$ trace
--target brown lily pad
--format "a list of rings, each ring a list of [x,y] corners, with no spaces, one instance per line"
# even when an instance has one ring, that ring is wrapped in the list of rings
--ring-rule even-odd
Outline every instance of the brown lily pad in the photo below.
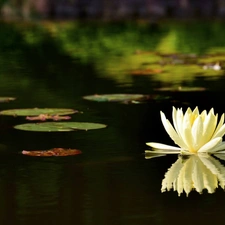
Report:
[[[74,149],[55,148],[48,150],[40,150],[30,151],[24,150],[23,149],[22,154],[30,156],[46,157],[57,156],[68,156],[77,155],[83,153],[80,150]]]

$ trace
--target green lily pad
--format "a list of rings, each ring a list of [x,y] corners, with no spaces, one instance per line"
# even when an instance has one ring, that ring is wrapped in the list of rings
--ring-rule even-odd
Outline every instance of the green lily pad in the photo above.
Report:
[[[94,95],[90,95],[82,97],[86,100],[101,102],[121,102],[132,103],[137,101],[144,100],[148,98],[148,95],[138,94],[106,94],[98,95],[100,94],[96,94]]]
[[[155,89],[156,91],[169,92],[195,92],[206,91],[206,88],[202,87],[184,87],[181,86],[177,87],[166,87]]]
[[[24,109],[13,109],[0,111],[0,115],[17,116],[37,116],[42,114],[49,115],[64,115],[73,114],[79,111],[77,111],[73,109],[55,108],[28,108]]]
[[[0,103],[5,102],[7,102],[15,100],[17,98],[11,97],[0,97]]]
[[[104,124],[97,123],[81,122],[45,122],[41,123],[30,123],[22,124],[14,126],[15,130],[16,129],[27,131],[47,132],[66,132],[79,130],[83,130],[87,131],[88,130],[105,128],[107,126]]]

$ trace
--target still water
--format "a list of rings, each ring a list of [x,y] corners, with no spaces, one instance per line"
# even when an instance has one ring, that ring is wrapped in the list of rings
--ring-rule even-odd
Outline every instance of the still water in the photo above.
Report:
[[[225,193],[219,186],[214,194],[208,194],[205,190],[202,195],[193,190],[188,197],[183,193],[179,198],[176,191],[161,193],[161,185],[164,175],[179,156],[173,155],[145,160],[144,151],[149,148],[144,143],[151,141],[172,144],[161,123],[159,113],[160,109],[170,117],[172,106],[185,108],[199,106],[200,110],[213,108],[220,116],[225,110],[225,106],[223,101],[225,78],[223,67],[225,57],[222,50],[225,46],[223,24],[219,23],[201,24],[181,24],[172,26],[168,24],[148,27],[141,23],[137,25],[82,25],[64,22],[59,24],[46,22],[42,24],[1,24],[0,64],[1,96],[17,97],[15,101],[0,104],[1,110],[6,109],[44,107],[73,108],[81,112],[72,116],[72,121],[95,122],[107,124],[107,128],[98,130],[57,133],[43,133],[14,130],[14,125],[26,122],[25,118],[1,116],[0,121],[0,224],[19,225],[38,224],[71,225],[115,225],[194,224],[218,224],[225,220]],[[130,93],[147,94],[151,96],[148,100],[140,104],[127,104],[112,102],[95,102],[84,100],[83,96],[89,94]],[[69,157],[31,157],[20,154],[22,150],[45,150],[57,147],[80,149],[83,154]],[[217,62],[221,67],[218,71],[212,68]],[[148,68],[153,70],[150,75],[145,74]],[[178,88],[175,92],[167,88]]]

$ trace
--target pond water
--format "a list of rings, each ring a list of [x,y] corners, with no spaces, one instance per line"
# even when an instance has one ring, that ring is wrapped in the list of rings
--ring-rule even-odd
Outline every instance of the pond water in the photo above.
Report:
[[[224,91],[225,34],[222,22],[211,22],[207,24],[200,22],[171,23],[165,22],[150,25],[146,23],[104,24],[70,22],[16,23],[1,23],[0,36],[0,95],[16,97],[15,101],[0,104],[1,110],[9,109],[42,107],[55,108],[73,108],[81,112],[73,115],[71,121],[94,122],[107,124],[107,128],[98,130],[67,132],[33,132],[17,130],[12,126],[27,122],[24,117],[0,116],[0,224],[18,225],[39,224],[68,225],[72,224],[85,225],[131,225],[174,224],[221,223],[225,218],[224,191],[219,186],[213,194],[209,194],[205,190],[202,195],[193,190],[187,198],[184,192],[180,197],[176,191],[161,193],[161,184],[166,172],[177,159],[177,154],[146,160],[144,153],[149,148],[145,143],[151,141],[173,144],[162,125],[159,113],[161,109],[170,118],[173,106],[185,108],[198,106],[200,110],[213,108],[220,116],[225,110],[225,106],[223,101]],[[114,93],[126,93],[151,95],[146,101],[138,103],[99,102],[84,100],[83,96],[97,94],[112,94]],[[82,154],[68,157],[31,157],[21,154],[22,150],[46,150],[53,148],[69,148],[82,150]],[[219,64],[219,69],[213,67]]]

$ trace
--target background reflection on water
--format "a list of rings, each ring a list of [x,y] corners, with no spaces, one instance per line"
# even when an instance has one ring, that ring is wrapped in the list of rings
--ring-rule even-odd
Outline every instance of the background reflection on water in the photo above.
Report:
[[[178,197],[176,192],[169,192],[161,194],[161,182],[167,169],[176,161],[177,156],[170,156],[148,160],[144,159],[145,142],[150,141],[172,144],[161,123],[159,115],[160,109],[170,116],[173,105],[185,108],[199,106],[200,110],[214,107],[216,112],[220,114],[225,111],[222,99],[224,92],[224,73],[222,69],[217,75],[214,70],[204,75],[198,73],[194,70],[192,74],[185,74],[185,82],[173,78],[173,68],[166,79],[148,76],[131,76],[128,71],[129,66],[138,69],[146,61],[136,62],[133,58],[129,59],[128,55],[136,48],[146,49],[148,39],[150,47],[156,42],[155,38],[151,43],[149,29],[143,35],[144,42],[142,47],[137,37],[137,43],[130,41],[131,48],[122,55],[121,43],[117,43],[115,52],[110,52],[110,42],[107,49],[102,50],[94,55],[94,42],[87,47],[85,44],[78,49],[75,42],[77,33],[68,33],[75,39],[72,43],[67,40],[63,43],[56,33],[52,36],[39,26],[20,27],[2,24],[0,62],[1,96],[15,96],[18,100],[8,103],[1,103],[1,109],[35,107],[63,107],[74,108],[84,113],[72,115],[72,121],[84,121],[105,123],[109,126],[105,129],[85,132],[81,131],[68,133],[46,133],[26,132],[12,129],[12,125],[26,122],[23,118],[13,118],[1,116],[0,139],[1,144],[0,171],[0,220],[1,224],[17,225],[36,224],[123,225],[175,224],[206,223],[218,223],[224,220],[224,204],[225,196],[223,191],[219,189],[212,195],[205,193],[201,195],[195,192],[190,193],[188,198],[184,195]],[[84,100],[81,96],[98,93],[132,93],[155,94],[154,88],[174,85],[199,86],[207,88],[206,92],[168,92],[158,93],[163,97],[158,100],[150,100],[142,104],[98,103]],[[221,25],[209,27],[203,27],[190,42],[179,43],[182,52],[186,49],[190,52],[204,53],[215,45],[212,40],[196,48],[207,37],[203,34],[214,27],[214,39],[218,46],[222,47],[222,40],[216,38],[216,34],[224,35]],[[54,158],[34,158],[19,154],[23,149],[28,150],[48,149],[53,147],[76,148],[81,150],[83,154],[72,157]],[[171,35],[168,28],[164,28],[163,32],[152,31],[156,37]],[[183,27],[184,34],[188,35],[188,27]],[[118,28],[120,32],[131,28],[127,27]],[[182,66],[177,73],[186,73]],[[127,59],[122,66],[120,61]],[[129,46],[126,42],[125,47]]]

